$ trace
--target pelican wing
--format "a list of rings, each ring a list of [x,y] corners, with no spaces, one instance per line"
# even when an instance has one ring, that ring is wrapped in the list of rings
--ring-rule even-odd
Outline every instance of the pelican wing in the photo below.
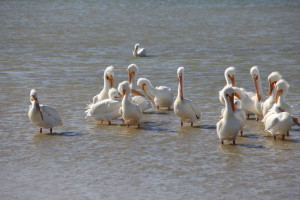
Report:
[[[121,106],[121,102],[114,100],[110,99],[106,99],[95,104],[91,107],[85,111],[87,117],[93,117],[101,119],[112,118],[112,119],[117,117],[120,116],[119,111]]]
[[[59,114],[56,109],[48,106],[42,105],[40,105],[41,110],[43,114],[44,115],[45,115],[55,121],[55,123],[59,124],[57,125],[62,125],[62,121]]]
[[[271,128],[277,124],[279,120],[277,116],[274,114],[273,116],[269,116],[266,121],[265,124],[265,130],[269,131]]]
[[[192,101],[191,100],[189,104],[191,108],[195,114],[197,119],[200,119],[202,114],[201,113],[200,108]]]

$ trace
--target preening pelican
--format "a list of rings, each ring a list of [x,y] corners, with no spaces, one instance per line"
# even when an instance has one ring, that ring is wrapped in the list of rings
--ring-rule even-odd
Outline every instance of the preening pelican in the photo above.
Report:
[[[42,133],[42,128],[49,129],[50,129],[50,133],[52,133],[52,128],[58,126],[62,126],[63,124],[61,119],[56,109],[44,105],[40,105],[38,100],[37,93],[35,89],[32,89],[30,93],[30,100],[32,105],[29,108],[29,110],[28,115],[32,123],[37,126],[40,127],[40,133]]]
[[[234,98],[235,92],[233,88],[229,86],[223,90],[223,97],[225,101],[225,109],[223,114],[223,118],[216,124],[217,128],[217,134],[219,138],[221,143],[224,144],[224,141],[233,141],[233,144],[235,144],[236,137],[239,131],[241,126],[240,121],[235,115],[234,112],[236,110],[234,102]]]
[[[282,79],[278,81],[275,86],[276,88],[276,96],[275,100],[278,105],[286,112],[291,113],[289,114],[294,115],[294,110],[293,106],[292,106],[287,103],[285,98],[289,88],[289,86],[288,82]]]
[[[254,84],[256,95],[254,95],[251,99],[253,100],[255,108],[255,112],[253,112],[256,116],[256,121],[257,119],[257,122],[259,117],[263,117],[262,106],[262,102],[263,102],[265,97],[264,96],[261,85],[261,81],[259,71],[257,66],[253,66],[250,71],[250,73],[252,77]]]
[[[113,87],[114,79],[114,68],[113,66],[108,66],[104,72],[103,79],[104,79],[104,83],[102,91],[97,95],[93,97],[93,104],[94,104],[102,100],[107,99],[109,98],[108,91],[109,93],[109,89]]]
[[[188,99],[184,98],[183,89],[184,91],[183,83],[184,67],[179,67],[177,71],[178,81],[178,94],[176,99],[174,103],[174,110],[175,114],[179,117],[181,122],[181,126],[183,126],[183,122],[191,123],[191,126],[193,126],[193,122],[200,121],[201,113],[201,112],[198,106],[192,101]]]
[[[271,114],[267,117],[267,118],[265,122],[265,131],[267,131],[271,133],[275,140],[276,140],[276,135],[282,135],[282,140],[284,140],[285,134],[289,132],[290,129],[293,124],[293,118],[288,112],[284,112],[284,110],[278,104],[274,104],[273,108],[269,112],[273,113]]]
[[[263,102],[262,107],[263,116],[265,116],[267,113],[272,107],[275,102],[275,98],[276,92],[275,84],[281,79],[281,75],[277,72],[273,72],[268,76],[269,88],[268,94],[269,96],[267,100]]]
[[[136,104],[130,101],[130,97],[131,89],[129,84],[127,81],[123,81],[123,82],[119,84],[119,87],[122,92],[123,98],[122,102],[122,106],[120,110],[125,123],[126,123],[129,128],[129,125],[136,124],[140,127],[140,125],[142,118],[142,111],[140,107]]]
[[[90,117],[96,120],[101,120],[101,124],[105,119],[106,122],[107,120],[110,126],[111,124],[111,120],[112,120],[122,116],[121,115],[119,111],[122,103],[120,97],[119,93],[115,88],[111,88],[110,90],[109,88],[109,99],[105,99],[94,104],[89,108],[85,111],[86,115],[86,117]]]
[[[224,75],[226,82],[226,84],[223,89],[219,91],[219,99],[222,104],[225,105],[225,102],[222,95],[223,94],[223,90],[228,86],[236,87],[235,80],[235,67],[229,67],[224,71]]]
[[[131,100],[135,103],[139,105],[142,109],[142,111],[145,111],[151,108],[152,108],[152,106],[151,102],[147,99],[149,97],[147,96],[146,96],[136,89],[136,85],[135,78],[137,75],[139,70],[137,65],[136,64],[132,64],[127,67],[128,74],[128,81],[130,85],[131,89],[131,93],[137,95],[135,96],[131,96]],[[154,101],[151,99],[150,99],[150,100]]]
[[[252,113],[256,112],[256,111],[253,100],[247,95],[246,94],[244,88],[233,87],[233,88],[235,92],[236,98],[237,96],[240,100],[240,105],[241,109],[245,112],[245,114],[249,116]]]
[[[165,86],[159,86],[155,88],[153,86],[149,80],[145,78],[139,78],[137,82],[137,84],[148,96],[151,101],[156,105],[157,109],[161,108],[162,107],[166,107],[169,109],[170,109],[173,103],[173,94],[170,88]],[[151,96],[152,94],[154,97],[154,101]]]
[[[143,48],[139,48],[139,43],[138,43],[136,44],[135,44],[133,52],[133,56],[136,57],[145,57],[146,55],[146,50]]]

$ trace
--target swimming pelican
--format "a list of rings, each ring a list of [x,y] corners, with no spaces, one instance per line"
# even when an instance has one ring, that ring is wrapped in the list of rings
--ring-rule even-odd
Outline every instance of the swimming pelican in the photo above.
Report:
[[[191,123],[191,126],[193,126],[193,122],[200,121],[201,113],[201,112],[198,106],[192,101],[188,99],[184,98],[183,91],[183,83],[184,67],[179,67],[177,71],[178,81],[178,94],[176,99],[174,103],[174,110],[175,114],[179,117],[181,122],[181,126],[183,126],[183,122]]]
[[[133,52],[133,56],[136,57],[145,57],[146,55],[146,50],[143,48],[139,48],[139,43],[138,43],[136,44],[135,44]]]
[[[173,103],[173,94],[170,88],[165,86],[159,86],[155,88],[153,86],[149,80],[145,78],[139,78],[137,82],[137,85],[147,94],[149,98],[157,107],[158,110],[161,107],[166,107],[169,109],[170,109]],[[150,94],[151,94],[155,97],[153,101],[152,98]]]
[[[268,116],[265,122],[265,131],[267,131],[271,133],[275,140],[276,140],[276,135],[282,135],[282,140],[284,140],[285,136],[286,133],[289,132],[290,129],[293,124],[294,119],[293,118],[289,113],[284,111],[279,104],[274,104],[274,105],[271,112],[272,112],[272,114]]]
[[[129,84],[127,81],[123,81],[119,86],[120,90],[122,90],[123,99],[122,102],[122,106],[120,110],[122,117],[129,128],[129,125],[136,124],[140,127],[140,125],[142,118],[142,111],[140,107],[136,104],[130,101],[130,97],[131,89]]]
[[[109,88],[109,99],[105,99],[94,104],[89,108],[85,111],[86,115],[86,117],[91,117],[95,119],[96,120],[101,120],[101,124],[105,119],[106,122],[107,120],[110,126],[111,124],[111,120],[112,120],[122,116],[121,115],[119,112],[121,105],[122,104],[121,99],[117,99],[120,97],[119,93],[115,88],[111,88],[110,90]]]
[[[276,92],[275,84],[281,79],[281,75],[277,72],[273,72],[268,76],[269,88],[268,94],[269,96],[267,100],[263,102],[262,107],[263,116],[265,116],[267,113],[272,107],[275,102],[275,98]]]
[[[142,108],[142,111],[145,111],[153,107],[152,106],[151,102],[147,99],[149,97],[147,96],[146,96],[136,89],[136,85],[135,78],[137,75],[139,70],[137,65],[135,64],[130,64],[127,69],[128,73],[128,81],[130,85],[131,89],[131,93],[137,95],[135,96],[130,96],[132,101],[137,104]],[[152,99],[149,100],[153,101]]]
[[[109,98],[108,91],[109,93],[109,89],[113,87],[114,79],[114,67],[112,66],[110,66],[105,69],[103,77],[104,81],[104,85],[102,91],[97,95],[93,97],[93,104],[94,104],[102,100],[107,99]],[[93,105],[91,104],[88,107]]]
[[[223,90],[228,86],[236,87],[235,80],[235,67],[228,67],[224,72],[224,76],[226,81],[226,85],[223,88],[223,89],[219,91],[219,99],[222,104],[225,105],[225,102],[222,95],[223,94]]]
[[[44,128],[46,129],[50,129],[50,133],[52,133],[52,128],[58,126],[62,126],[63,124],[61,119],[56,109],[44,105],[40,105],[38,100],[37,93],[35,89],[32,89],[30,93],[30,100],[32,105],[30,105],[28,115],[32,123],[37,126],[40,127],[40,133],[42,133],[42,129]]]
[[[216,124],[217,128],[217,134],[222,144],[224,144],[224,141],[233,141],[233,144],[235,144],[236,137],[239,131],[241,126],[240,121],[235,115],[234,112],[236,110],[234,102],[234,98],[235,92],[233,88],[229,86],[223,90],[223,97],[225,101],[225,109],[223,114],[223,118]]]
[[[257,122],[259,117],[263,117],[262,106],[262,102],[263,102],[265,97],[264,96],[261,85],[261,81],[259,71],[257,66],[253,66],[250,71],[250,73],[252,77],[254,84],[256,95],[255,95],[251,98],[253,101],[255,107],[255,111],[254,113],[256,116],[256,121],[257,119]]]

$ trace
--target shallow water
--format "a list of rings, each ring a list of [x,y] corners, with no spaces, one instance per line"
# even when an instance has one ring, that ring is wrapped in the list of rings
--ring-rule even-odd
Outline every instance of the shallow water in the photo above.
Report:
[[[221,146],[218,142],[215,128],[222,106],[218,100],[218,92],[225,84],[223,73],[228,66],[237,67],[236,82],[240,86],[253,91],[253,84],[248,70],[255,64],[260,68],[263,90],[267,92],[267,76],[277,69],[290,84],[290,89],[286,100],[295,107],[295,116],[300,116],[300,79],[300,3],[296,1],[269,1],[265,4],[258,1],[214,1],[209,3],[205,1],[121,1],[40,1],[2,1],[0,8],[0,81],[1,85],[0,104],[1,117],[0,126],[0,186],[1,199],[278,199],[299,199],[300,171],[299,165],[300,145],[300,128],[295,125],[286,141],[274,140],[255,119],[247,121],[243,137],[238,137],[236,146],[229,144]],[[109,64],[115,66],[116,84],[127,78],[126,69],[130,63],[136,63],[140,69],[138,77],[149,78],[154,86],[167,85],[177,94],[177,82],[176,71],[179,66],[185,66],[185,96],[199,103],[203,111],[203,119],[192,128],[187,123],[181,128],[178,119],[171,110],[152,111],[143,115],[144,121],[140,130],[135,127],[127,128],[117,119],[112,126],[100,124],[84,118],[85,105],[102,89],[102,73]],[[54,134],[38,134],[38,128],[31,124],[27,115],[31,87],[37,90],[40,102],[54,107],[59,111],[64,123],[63,127],[54,128]],[[132,58],[133,45],[137,42],[147,49],[149,58]]]

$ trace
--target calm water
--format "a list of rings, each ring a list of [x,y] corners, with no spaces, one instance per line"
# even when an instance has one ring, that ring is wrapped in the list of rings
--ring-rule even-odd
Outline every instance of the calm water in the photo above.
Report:
[[[267,91],[267,76],[273,71],[278,70],[291,86],[286,100],[295,107],[296,116],[300,117],[300,24],[300,5],[299,1],[214,1],[144,1],[27,1],[0,1],[0,82],[1,86],[0,103],[0,189],[1,199],[190,199],[300,199],[300,173],[300,128],[295,125],[286,141],[275,140],[263,131],[263,126],[253,120],[246,121],[245,137],[238,137],[236,146],[219,144],[215,128],[222,106],[218,100],[218,92],[225,84],[223,73],[228,66],[237,67],[237,85],[253,91],[253,84],[248,70],[254,65],[259,65],[265,95]],[[144,114],[144,122],[141,129],[134,127],[127,128],[117,121],[111,126],[98,124],[84,118],[85,104],[102,89],[102,73],[109,64],[115,66],[116,83],[126,79],[126,67],[134,62],[141,68],[138,77],[148,77],[155,86],[167,85],[177,92],[176,71],[179,66],[185,66],[185,95],[199,104],[203,111],[203,119],[193,127],[186,125],[181,128],[178,119],[172,111],[155,111]],[[27,115],[31,87],[38,91],[40,102],[54,107],[59,111],[64,123],[63,127],[55,128],[53,135],[39,134],[38,128],[31,124]],[[132,58],[133,45],[137,42],[148,49],[149,58]]]

